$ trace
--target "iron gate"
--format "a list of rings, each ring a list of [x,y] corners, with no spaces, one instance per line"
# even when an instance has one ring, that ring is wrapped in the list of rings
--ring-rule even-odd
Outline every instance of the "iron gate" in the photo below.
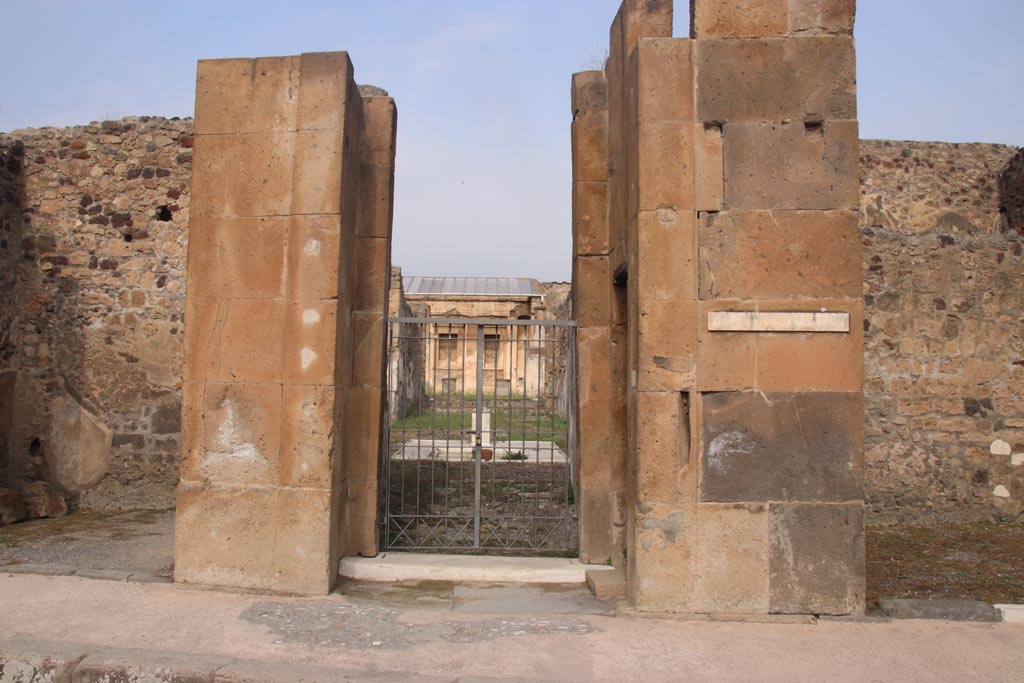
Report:
[[[575,443],[575,322],[563,321],[432,318],[389,318],[388,325],[386,452],[381,459],[381,545],[384,549],[455,552],[502,552],[512,554],[573,554],[578,547],[578,518],[575,500],[577,465]]]

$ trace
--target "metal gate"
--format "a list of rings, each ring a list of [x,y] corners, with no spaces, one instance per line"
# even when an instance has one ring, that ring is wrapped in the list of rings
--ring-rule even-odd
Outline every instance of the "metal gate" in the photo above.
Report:
[[[578,521],[576,501],[577,462],[575,445],[575,322],[563,321],[439,318],[392,318],[388,320],[386,452],[381,459],[381,547],[386,549],[449,552],[480,552],[518,554],[574,554],[578,547]]]

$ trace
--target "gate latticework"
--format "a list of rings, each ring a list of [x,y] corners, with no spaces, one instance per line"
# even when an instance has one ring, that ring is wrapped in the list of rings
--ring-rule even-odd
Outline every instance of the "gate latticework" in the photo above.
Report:
[[[381,501],[382,547],[386,549],[449,552],[493,552],[513,554],[574,554],[578,547],[578,519],[576,506],[575,381],[574,373],[575,323],[567,321],[421,318],[391,318],[388,323],[388,372],[386,452],[382,454]]]

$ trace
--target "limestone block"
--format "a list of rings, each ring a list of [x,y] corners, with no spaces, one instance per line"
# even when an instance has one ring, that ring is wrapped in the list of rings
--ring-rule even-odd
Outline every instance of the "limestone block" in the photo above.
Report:
[[[583,406],[592,403],[607,403],[611,401],[611,332],[608,326],[602,327],[582,327],[577,329],[578,369],[578,388],[579,406]]]
[[[599,110],[606,109],[608,96],[607,83],[604,72],[600,70],[592,70],[573,74],[571,88],[571,109],[574,116],[580,111],[589,110]]]
[[[623,0],[620,10],[622,18],[622,30],[624,54],[629,55],[634,49],[641,38],[671,38],[673,30],[673,0]]]
[[[299,84],[299,57],[269,57],[268,58],[199,60],[197,68],[195,119],[195,134],[200,135],[213,135],[245,133],[264,133],[274,131],[294,131],[297,127]]]
[[[724,298],[755,299],[793,297],[859,297],[862,287],[862,263],[858,214],[853,211],[727,211],[700,215],[700,295],[701,299]]]
[[[770,517],[767,505],[712,505],[699,505],[697,512],[697,561],[698,589],[693,611],[721,614],[765,614],[769,612],[770,582],[770,550],[769,537]]]
[[[390,247],[388,239],[364,237],[360,237],[355,239],[355,261],[353,265],[355,276],[351,310],[383,312],[387,306],[388,288],[390,284]]]
[[[202,400],[203,411],[195,426],[190,425],[189,429],[201,428],[201,450],[186,451],[181,473],[182,479],[195,482],[208,481],[223,484],[275,485],[278,481],[280,458],[280,426],[282,403],[282,386],[275,384],[227,384],[208,382]]]
[[[356,235],[360,237],[374,237],[390,239],[393,220],[394,164],[380,164],[373,160],[364,158],[360,165],[360,186],[359,219],[356,223]]]
[[[609,325],[611,309],[610,305],[612,274],[609,269],[609,260],[607,256],[577,256],[574,260],[573,286],[574,308],[576,319],[580,327],[597,327]]]
[[[635,80],[636,114],[638,122],[675,121],[692,122],[694,114],[693,64],[691,57],[692,41],[669,38],[645,39],[638,41],[635,59],[630,62],[636,68]]]
[[[794,333],[807,332],[822,333],[837,332],[846,333],[850,332],[850,314],[843,312],[827,312],[813,311],[809,312],[757,311],[714,311],[707,314],[707,330],[713,332],[779,332]]]
[[[696,505],[639,504],[633,524],[635,530],[627,551],[627,594],[631,603],[638,611],[659,612],[693,612],[697,589],[697,520]]]
[[[690,210],[694,209],[695,193],[694,156],[694,126],[687,122],[652,122],[640,121],[637,131],[636,194],[638,204],[636,208],[642,211],[655,211],[661,209]]]
[[[289,301],[286,306],[283,353],[283,382],[290,384],[319,385],[333,386],[336,382],[337,304],[331,300]]]
[[[32,481],[22,486],[20,496],[24,506],[26,518],[31,519],[52,518],[64,516],[68,513],[68,507],[62,494],[55,486],[45,481]]]
[[[637,390],[642,391],[682,391],[692,389],[696,380],[697,356],[696,302],[692,300],[658,300],[654,301],[641,301],[639,305],[637,355]]]
[[[239,381],[262,383],[282,382],[284,337],[281,333],[285,326],[286,304],[280,300],[231,299],[223,302],[223,323],[215,332],[216,337],[210,341],[217,351],[216,374],[217,379],[228,382]]]
[[[295,386],[285,385],[283,389],[283,406],[281,430],[280,484],[286,487],[314,488],[329,489],[331,485],[332,461],[335,445],[335,435],[340,433],[335,427],[335,388],[324,386]]]
[[[181,456],[180,472],[184,478],[186,472],[195,473],[203,457],[205,446],[205,433],[203,421],[205,401],[205,382],[201,381],[197,382],[187,381],[182,383],[181,393],[182,399],[180,417],[181,424],[179,441]]]
[[[331,538],[331,493],[325,490],[302,488],[281,488],[276,493],[276,518],[277,532],[274,538],[274,578],[280,590],[308,594],[328,595],[337,577],[337,565],[330,562]]]
[[[694,181],[695,185],[695,208],[699,211],[721,211],[724,195],[724,153],[721,127],[713,125],[696,124],[695,133],[695,145],[694,149],[695,167]]]
[[[326,299],[338,298],[340,294],[338,278],[341,260],[340,248],[341,234],[340,218],[336,215],[311,215],[307,216],[291,216],[288,220],[288,244],[287,261],[288,275],[286,287],[287,298],[295,300]]]
[[[696,44],[694,58],[698,75],[696,89],[697,120],[701,122],[735,123],[748,122],[766,123],[786,120],[805,121],[852,120],[856,118],[856,64],[853,38],[828,36],[781,40],[775,39],[751,40],[701,40]]]
[[[611,467],[611,424],[612,408],[610,403],[603,401],[580,405],[578,414],[579,430],[578,438],[579,466],[579,479],[584,490],[594,489],[609,489],[613,483]]]
[[[378,551],[378,542],[376,521],[378,512],[378,484],[375,479],[359,483],[348,482],[347,493],[345,530],[346,538],[344,545],[346,555],[356,555],[366,557],[374,557]]]
[[[353,67],[347,51],[304,53],[299,58],[297,124],[298,129],[344,129],[350,89],[349,85],[353,82]]]
[[[377,312],[354,311],[351,316],[352,337],[353,341],[352,354],[352,386],[381,389],[384,385],[384,365],[385,327],[383,313]]]
[[[678,392],[641,392],[636,393],[636,498],[641,503],[687,503],[696,502],[697,481],[697,468],[690,465],[689,401],[686,394]]]
[[[112,433],[109,427],[95,415],[84,407],[60,383],[56,397],[50,403],[51,424],[46,459],[51,482],[70,493],[79,493],[93,487],[101,481],[108,471],[112,442]]]
[[[640,211],[637,223],[637,249],[638,265],[633,277],[637,278],[638,296],[642,301],[695,300],[697,296],[697,255],[696,214],[691,211],[677,211],[670,208],[654,211]]]
[[[200,299],[246,298],[255,299],[281,298],[284,290],[285,251],[289,219],[281,217],[239,217],[195,216],[189,222],[189,259],[186,274],[189,297]]]
[[[786,35],[789,27],[789,0],[691,0],[691,37],[703,39],[716,38],[748,38]]]
[[[721,310],[754,310],[757,304],[751,301],[729,300],[716,300],[698,302],[697,357],[697,388],[701,391],[739,391],[753,389],[756,385],[758,363],[757,359],[756,336],[749,333],[733,333],[709,332],[705,322],[710,312]]]
[[[864,511],[862,503],[844,505],[810,504],[771,504],[771,612],[786,614],[861,614],[864,608],[865,587]]]
[[[276,489],[266,487],[220,486],[183,481],[178,486],[175,525],[175,582],[261,589],[282,590],[283,586],[277,581],[275,569],[275,538],[277,526]],[[317,558],[311,557],[305,559],[311,563]]]
[[[185,332],[183,378],[186,383],[204,380],[210,378],[216,378],[220,357],[220,346],[221,334],[227,313],[227,303],[213,299],[203,299],[199,297],[187,296],[185,304]]]
[[[263,133],[208,135],[195,136],[192,187],[200,189],[191,195],[190,216],[281,216],[291,214],[294,161],[297,132],[271,132]],[[237,169],[246,169],[240,174]]]
[[[380,437],[382,430],[382,410],[383,394],[380,389],[356,387],[351,390],[348,398],[346,428],[342,433],[345,448],[344,475],[351,485],[376,479],[378,469]]]
[[[703,396],[703,419],[701,500],[715,502],[748,501],[843,502],[863,499],[863,402],[858,393],[795,393],[723,392]]]
[[[857,209],[859,201],[858,144],[857,122],[853,121],[828,121],[820,128],[808,128],[802,123],[780,124],[727,124],[724,129],[725,205],[726,209],[810,209],[814,210]]]
[[[397,126],[397,109],[394,99],[388,96],[363,97],[364,137],[364,149],[377,153],[372,156],[377,162],[386,165],[393,163],[396,144]]]
[[[863,384],[863,326],[862,299],[848,299],[766,300],[759,303],[761,310],[823,310],[845,312],[849,314],[849,333],[766,333],[757,335],[757,388],[764,391],[839,391],[860,392]]]
[[[580,502],[580,558],[582,562],[590,564],[602,564],[613,560],[611,504],[611,492],[605,489],[584,488]]]
[[[607,212],[607,202],[608,182],[581,181],[573,184],[573,223],[574,255],[607,255],[609,251],[609,228]]]
[[[790,32],[794,34],[807,35],[832,34],[850,35],[853,31],[856,12],[856,0],[789,0],[790,6]]]
[[[572,148],[573,178],[574,182],[587,181],[606,181],[608,177],[608,117],[605,110],[583,110],[575,116],[572,125]]]
[[[295,155],[291,191],[292,199],[289,214],[336,214],[341,212],[342,194],[339,190],[339,181],[343,183],[342,166],[344,139],[344,131],[340,129],[302,130],[295,134],[294,151]]]

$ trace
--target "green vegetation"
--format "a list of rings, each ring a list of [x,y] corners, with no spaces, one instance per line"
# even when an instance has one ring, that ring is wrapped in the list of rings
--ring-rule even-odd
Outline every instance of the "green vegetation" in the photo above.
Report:
[[[567,448],[568,425],[563,417],[555,413],[537,410],[535,406],[522,409],[491,409],[491,426],[494,441],[553,441],[561,448]],[[474,411],[469,407],[452,406],[447,408],[426,408],[416,409],[391,424],[391,433],[408,432],[465,432],[472,428]],[[454,434],[450,434],[448,438],[459,438]]]

